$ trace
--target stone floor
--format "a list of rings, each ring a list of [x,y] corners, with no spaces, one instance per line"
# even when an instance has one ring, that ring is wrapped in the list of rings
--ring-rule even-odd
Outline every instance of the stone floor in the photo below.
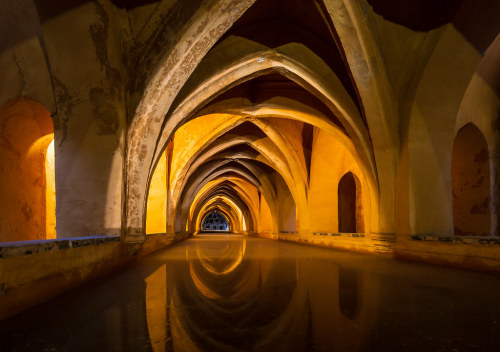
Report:
[[[356,254],[269,240],[230,235],[212,235],[208,234],[176,244],[110,276],[88,285],[0,323],[0,351],[309,351],[500,351],[500,277],[433,266],[396,261],[382,257]]]

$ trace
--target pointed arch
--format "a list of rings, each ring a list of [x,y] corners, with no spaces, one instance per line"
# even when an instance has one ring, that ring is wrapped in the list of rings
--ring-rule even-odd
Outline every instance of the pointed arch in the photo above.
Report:
[[[152,175],[153,157],[157,147],[157,140],[167,112],[176,95],[186,80],[211,47],[252,4],[256,0],[216,0],[208,12],[205,6],[199,7],[188,25],[176,34],[176,38],[169,38],[174,45],[158,59],[158,63],[149,74],[149,81],[138,104],[127,135],[126,174],[125,201],[125,232],[130,242],[143,242],[145,233],[145,214],[147,198],[147,186]]]
[[[452,195],[454,235],[489,235],[491,231],[490,186],[490,171],[488,145],[485,138],[479,129],[472,123],[468,123],[459,130],[454,140],[452,154]]]
[[[339,232],[344,233],[359,233],[364,232],[364,225],[362,201],[360,182],[352,172],[347,172],[340,180],[338,186],[338,216]]]

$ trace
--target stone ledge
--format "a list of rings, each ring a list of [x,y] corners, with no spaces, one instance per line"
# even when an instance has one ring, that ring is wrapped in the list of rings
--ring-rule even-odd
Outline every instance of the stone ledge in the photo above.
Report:
[[[416,241],[439,242],[461,244],[469,244],[492,245],[500,245],[500,237],[461,236],[446,236],[424,235],[410,235],[410,240]]]
[[[120,242],[120,236],[89,236],[87,237],[83,237],[62,239],[40,240],[27,241],[9,242],[0,242],[0,258],[16,257],[64,249],[82,247],[96,245],[112,242]]]
[[[145,238],[162,237],[165,237],[169,239],[173,239],[177,236],[180,236],[184,234],[180,232],[176,233],[161,233],[147,234],[146,233]]]
[[[396,235],[392,233],[372,233],[371,235],[371,239],[375,241],[388,242],[395,242],[396,240]]]
[[[364,238],[366,237],[364,233],[331,233],[317,232],[313,232],[313,236],[327,236],[340,237],[359,238]]]

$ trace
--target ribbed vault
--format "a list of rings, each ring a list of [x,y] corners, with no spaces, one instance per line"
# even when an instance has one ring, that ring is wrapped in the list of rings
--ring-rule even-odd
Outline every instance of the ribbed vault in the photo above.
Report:
[[[293,4],[282,7],[279,1],[257,1],[245,12],[244,5],[235,8],[228,21],[236,20],[205,53],[184,52],[187,56],[179,61],[188,60],[192,63],[178,90],[166,96],[161,87],[168,85],[169,76],[159,77],[152,91],[147,89],[130,129],[129,157],[140,151],[141,158],[129,158],[127,218],[129,240],[138,239],[146,222],[147,192],[142,200],[140,189],[154,190],[155,165],[166,162],[166,185],[161,184],[166,200],[165,215],[162,219],[166,233],[198,234],[202,218],[210,211],[220,211],[232,221],[233,231],[248,234],[259,233],[338,232],[335,213],[319,224],[314,210],[315,205],[329,204],[322,208],[336,213],[339,200],[317,191],[323,187],[336,187],[342,175],[351,171],[360,181],[360,206],[365,231],[378,231],[391,224],[380,219],[390,219],[393,204],[381,207],[381,185],[374,139],[383,138],[377,143],[382,144],[392,138],[378,132],[372,136],[370,117],[364,110],[364,98],[357,77],[347,56],[327,5],[295,0]],[[383,169],[385,182],[392,177],[390,169]],[[390,158],[390,151],[385,148],[382,159]],[[375,129],[389,128],[388,124],[377,124]],[[136,130],[140,131],[140,140],[133,137]],[[163,65],[160,59],[158,69]]]

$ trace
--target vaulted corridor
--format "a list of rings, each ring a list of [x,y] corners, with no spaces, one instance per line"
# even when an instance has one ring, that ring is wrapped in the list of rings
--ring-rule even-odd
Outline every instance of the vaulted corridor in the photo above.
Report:
[[[247,350],[442,351],[500,350],[498,323],[500,255],[500,0],[0,0],[0,301],[0,350],[191,351]]]
[[[0,324],[0,340],[4,349],[15,351],[316,351],[493,351],[500,345],[500,277],[451,269],[437,269],[431,265],[396,262],[390,259],[234,235],[206,234],[183,242],[148,257],[112,275]]]

